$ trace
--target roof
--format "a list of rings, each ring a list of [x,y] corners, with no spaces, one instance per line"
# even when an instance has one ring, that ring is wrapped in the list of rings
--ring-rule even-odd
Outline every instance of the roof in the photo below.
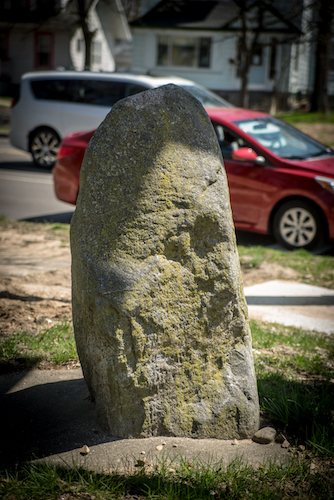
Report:
[[[240,11],[239,0],[162,0],[148,12],[138,19],[130,23],[131,27],[140,28],[169,28],[187,30],[195,30],[193,29],[227,31],[240,30],[241,26],[240,21]],[[297,11],[292,13],[291,2],[288,4],[287,0],[273,0],[271,3],[266,0],[248,0],[247,5],[247,10],[250,14],[255,13],[257,8],[265,9],[265,12],[261,32],[271,32],[300,33],[302,4],[302,0],[297,0],[298,6]],[[256,19],[255,14],[252,18]]]
[[[198,86],[195,82],[178,76],[158,76],[143,74],[128,72],[96,72],[92,71],[58,70],[48,70],[44,71],[34,71],[28,72],[22,75],[22,80],[31,79],[52,79],[56,78],[65,79],[71,78],[78,79],[86,78],[88,79],[117,80],[147,84],[153,88],[163,85],[171,83],[178,85]]]

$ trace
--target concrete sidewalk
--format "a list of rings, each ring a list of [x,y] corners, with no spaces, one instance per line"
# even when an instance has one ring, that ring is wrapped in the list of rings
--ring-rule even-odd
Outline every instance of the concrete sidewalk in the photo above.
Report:
[[[249,318],[254,319],[299,327],[308,330],[313,330],[329,334],[334,334],[334,290],[303,284],[298,282],[284,281],[277,280],[266,282],[251,286],[245,287],[244,291],[248,306]]]
[[[100,428],[97,422],[94,405],[90,400],[89,395],[81,370],[57,370],[49,371],[35,370],[27,373],[18,373],[0,376],[0,404],[2,420],[2,431],[0,451],[0,468],[6,467],[29,460],[34,456],[60,465],[83,466],[96,471],[117,470],[121,471],[133,469],[139,459],[145,457],[148,464],[154,464],[166,456],[178,461],[181,457],[190,461],[195,460],[213,463],[221,461],[225,464],[238,457],[245,462],[256,465],[265,463],[269,460],[281,463],[287,460],[290,454],[278,444],[260,445],[249,440],[233,441],[222,441],[214,439],[197,440],[186,438],[163,437],[144,439],[117,439],[106,435]],[[271,281],[245,288],[245,293],[249,308],[250,317],[332,334],[334,330],[334,291],[291,282]],[[84,456],[79,452],[85,444],[90,448],[90,452]]]

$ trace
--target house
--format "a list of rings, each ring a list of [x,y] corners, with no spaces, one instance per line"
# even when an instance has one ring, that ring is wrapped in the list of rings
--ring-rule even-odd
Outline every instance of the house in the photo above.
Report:
[[[303,9],[303,3],[309,3],[308,0],[275,0],[271,2],[264,0],[247,1],[247,10],[240,10],[241,0],[162,0],[158,2],[151,0],[144,0],[144,5],[151,8],[138,19],[130,24],[133,35],[133,52],[132,69],[138,71],[146,71],[163,75],[172,73],[195,81],[213,90],[232,103],[240,104],[240,95],[242,88],[242,76],[244,72],[243,60],[245,56],[242,34],[246,34],[244,41],[250,47],[253,42],[248,78],[249,106],[273,111],[273,102],[282,109],[297,104],[293,101],[311,92],[312,84],[312,74],[314,53],[308,28],[308,19],[312,14],[311,9]],[[334,86],[330,90],[334,93]]]
[[[85,58],[85,45],[79,17],[77,0],[1,0],[0,5],[0,95],[11,93],[18,84],[23,73],[34,70],[43,70],[61,68],[83,70]],[[90,30],[95,32],[92,42],[91,51],[91,70],[100,71],[114,71],[118,65],[116,55],[119,43],[131,40],[131,35],[122,6],[121,0],[86,0],[86,4],[90,4],[89,12],[87,18]]]

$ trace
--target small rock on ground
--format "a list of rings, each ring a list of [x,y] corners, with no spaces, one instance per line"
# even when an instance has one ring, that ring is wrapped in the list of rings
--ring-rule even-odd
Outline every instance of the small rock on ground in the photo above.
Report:
[[[276,435],[276,431],[274,428],[270,427],[264,427],[255,433],[253,437],[253,441],[258,443],[261,444],[269,444],[275,440]]]

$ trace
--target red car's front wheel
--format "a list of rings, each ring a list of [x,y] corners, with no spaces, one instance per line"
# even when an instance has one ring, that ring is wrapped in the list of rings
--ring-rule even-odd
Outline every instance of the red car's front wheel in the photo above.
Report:
[[[319,211],[310,204],[302,200],[293,200],[286,203],[279,208],[274,217],[273,226],[275,238],[282,246],[291,250],[296,249],[310,249],[314,248],[321,243],[324,237],[324,230]]]

